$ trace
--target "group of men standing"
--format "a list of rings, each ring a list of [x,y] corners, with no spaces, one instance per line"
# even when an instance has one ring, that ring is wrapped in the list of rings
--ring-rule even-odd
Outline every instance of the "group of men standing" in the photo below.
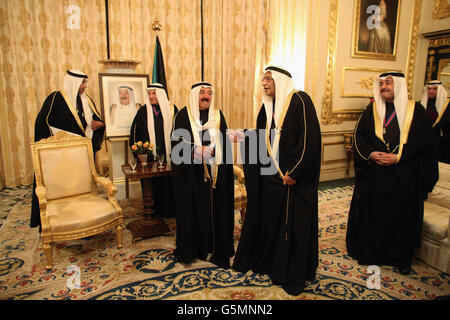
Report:
[[[286,70],[276,67],[267,67],[262,78],[263,103],[258,115],[255,129],[229,132],[223,112],[214,104],[214,88],[210,83],[200,82],[192,86],[188,104],[180,110],[169,102],[166,91],[161,84],[152,84],[147,88],[146,103],[137,113],[131,127],[130,146],[139,141],[149,141],[155,144],[159,153],[163,153],[172,165],[172,175],[153,181],[156,210],[164,217],[176,217],[176,247],[174,251],[175,260],[181,263],[190,263],[198,259],[208,261],[222,268],[232,268],[241,272],[252,271],[269,275],[273,282],[290,294],[297,295],[303,291],[307,282],[315,278],[318,261],[318,189],[321,160],[321,134],[315,108],[307,93],[295,90],[291,74]],[[348,254],[362,264],[394,265],[404,274],[409,274],[414,248],[420,245],[420,232],[423,215],[423,202],[438,179],[437,159],[448,162],[449,120],[448,102],[442,102],[444,88],[436,89],[436,97],[428,96],[422,99],[422,105],[408,100],[404,75],[399,73],[382,74],[374,84],[375,101],[366,108],[356,126],[354,136],[355,174],[355,187],[348,219],[347,242]],[[52,135],[55,130],[63,130],[92,138],[94,152],[99,149],[105,127],[91,99],[84,93],[87,76],[80,71],[67,71],[65,90],[53,92],[46,100],[36,120],[35,141]],[[238,143],[242,149],[247,196],[247,212],[236,253],[234,246],[234,182],[231,143]],[[31,227],[40,225],[39,209],[36,205],[34,191]],[[441,148],[447,143],[446,152]],[[430,86],[441,85],[433,82]]]

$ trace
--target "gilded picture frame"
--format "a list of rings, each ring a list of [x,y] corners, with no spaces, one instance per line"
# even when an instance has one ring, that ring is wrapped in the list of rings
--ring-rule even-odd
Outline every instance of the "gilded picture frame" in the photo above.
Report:
[[[150,82],[150,78],[148,74],[143,74],[99,73],[99,80],[100,98],[102,113],[105,121],[106,131],[106,138],[129,137],[132,123],[138,109],[145,104],[146,89]]]
[[[352,57],[359,58],[387,60],[395,61],[396,57],[398,34],[399,19],[401,6],[401,0],[355,0],[354,19],[353,37],[352,46]]]

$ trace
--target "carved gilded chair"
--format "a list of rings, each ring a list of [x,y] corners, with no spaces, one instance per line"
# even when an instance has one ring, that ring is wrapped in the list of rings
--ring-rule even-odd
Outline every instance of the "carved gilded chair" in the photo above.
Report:
[[[241,223],[244,223],[246,213],[247,195],[245,184],[245,180],[244,173],[240,167],[236,165],[233,165],[233,169],[235,177],[234,190],[234,206],[235,210],[239,210],[241,215]]]
[[[54,136],[31,144],[36,183],[35,191],[39,201],[40,213],[42,230],[41,234],[44,252],[47,260],[47,269],[52,269],[52,244],[56,242],[78,239],[98,234],[111,229],[115,229],[118,249],[122,247],[123,213],[115,198],[117,188],[109,179],[99,176],[95,169],[91,140],[61,131]],[[108,200],[98,194],[97,184],[106,189],[108,194]]]

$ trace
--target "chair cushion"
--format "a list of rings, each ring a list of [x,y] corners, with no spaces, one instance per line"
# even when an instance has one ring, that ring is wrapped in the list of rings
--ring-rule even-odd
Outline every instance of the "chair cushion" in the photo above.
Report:
[[[47,191],[47,200],[60,199],[60,198],[92,192],[92,175],[90,167],[88,151],[86,145],[70,146],[65,147],[40,150],[41,168],[43,183]]]
[[[450,183],[447,183],[449,187],[446,187],[444,182],[439,183],[441,184],[436,184],[432,192],[428,194],[428,199],[425,201],[431,203],[450,209]]]
[[[100,225],[112,220],[116,215],[116,211],[113,205],[107,200],[98,196],[91,195],[87,197],[79,199],[72,199],[64,201],[49,203],[47,207],[47,212],[49,216],[49,222],[52,232],[56,233],[73,231]]]
[[[440,162],[438,163],[439,167],[439,179],[438,184],[441,182],[445,182],[447,183],[447,187],[450,183],[450,164]]]
[[[437,205],[433,203],[425,202],[424,205],[424,218],[422,231],[426,233],[431,237],[437,240],[441,240],[448,237],[448,233],[450,214],[450,209]]]

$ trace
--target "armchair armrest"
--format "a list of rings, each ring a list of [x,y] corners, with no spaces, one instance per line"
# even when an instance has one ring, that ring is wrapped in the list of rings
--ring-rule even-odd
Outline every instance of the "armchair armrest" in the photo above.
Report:
[[[234,175],[236,175],[240,184],[244,184],[245,182],[245,178],[244,173],[241,168],[235,165],[233,165],[233,171]]]
[[[46,212],[47,205],[46,192],[46,188],[42,186],[38,186],[35,188],[35,192],[39,201],[39,205],[41,212]]]
[[[108,197],[114,197],[114,196],[117,192],[117,188],[112,182],[112,181],[104,177],[100,177],[96,172],[92,172],[93,181],[100,185],[108,191]]]
[[[47,214],[47,207],[46,188],[43,186],[36,186],[35,191],[36,194],[39,202],[40,213],[41,223],[41,235],[48,234],[50,231],[49,217]]]

